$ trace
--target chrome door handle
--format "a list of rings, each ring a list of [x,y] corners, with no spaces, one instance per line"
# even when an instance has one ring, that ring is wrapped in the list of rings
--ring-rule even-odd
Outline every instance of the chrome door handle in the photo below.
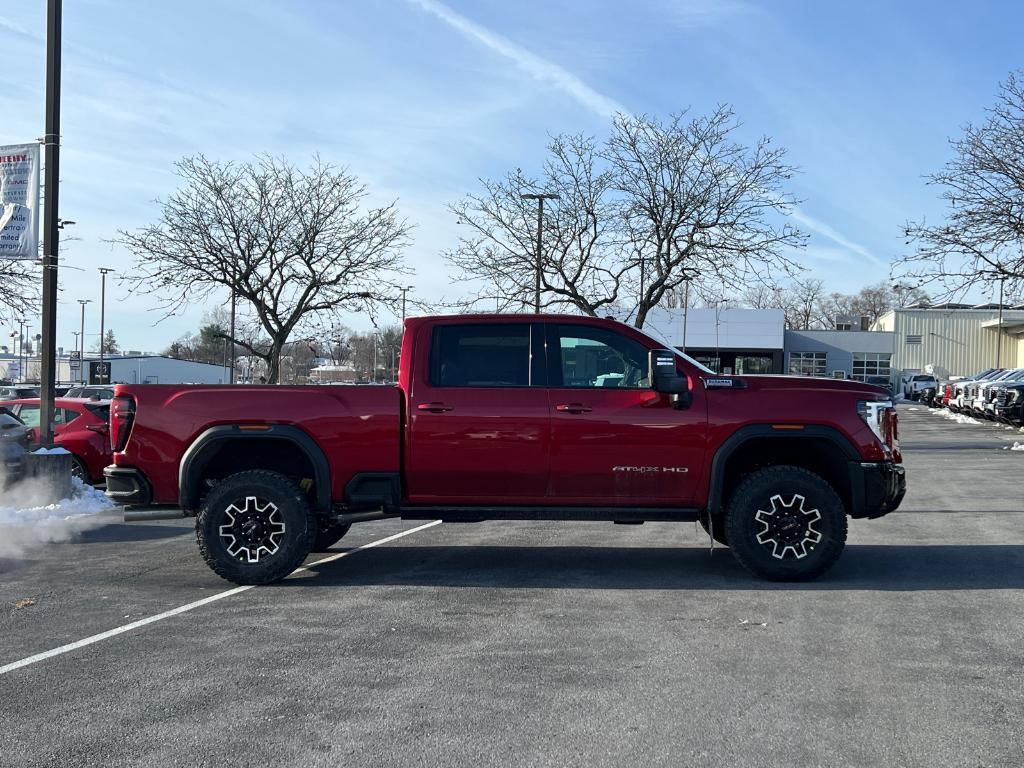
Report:
[[[592,408],[586,406],[580,403],[570,403],[566,404],[560,404],[555,406],[555,410],[559,412],[566,412],[574,414],[588,413],[592,411]]]
[[[448,412],[454,410],[453,406],[448,406],[443,403],[437,402],[433,402],[429,403],[422,403],[417,405],[417,410],[435,413],[439,413]]]

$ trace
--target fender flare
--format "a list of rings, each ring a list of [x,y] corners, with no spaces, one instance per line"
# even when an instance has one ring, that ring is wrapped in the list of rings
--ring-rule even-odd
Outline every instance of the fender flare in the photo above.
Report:
[[[222,425],[208,428],[197,437],[185,452],[180,462],[178,475],[179,503],[182,509],[195,510],[200,500],[202,473],[214,455],[220,443],[229,440],[282,440],[297,446],[311,463],[314,474],[316,511],[325,512],[331,510],[331,479],[329,463],[323,451],[313,438],[296,426],[276,425],[261,425],[259,429],[242,429],[240,425]]]
[[[721,511],[724,495],[725,468],[729,458],[744,444],[756,439],[767,437],[775,439],[803,440],[810,439],[825,439],[837,446],[850,462],[859,462],[861,458],[858,452],[849,439],[833,427],[821,425],[805,425],[799,430],[787,430],[775,429],[769,424],[756,424],[741,427],[728,437],[719,447],[712,458],[709,481],[708,510],[712,515]],[[852,492],[857,493],[856,486]]]

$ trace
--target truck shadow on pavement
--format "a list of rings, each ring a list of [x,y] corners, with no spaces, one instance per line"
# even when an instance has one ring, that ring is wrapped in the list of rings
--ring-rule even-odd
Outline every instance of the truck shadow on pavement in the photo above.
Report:
[[[192,534],[194,535],[194,527],[188,526],[144,525],[116,523],[111,523],[98,528],[80,532],[76,536],[76,542],[85,544],[96,543],[138,542],[163,539]]]
[[[849,545],[836,567],[816,581],[804,583],[771,583],[751,577],[725,548],[684,548],[463,546],[383,547],[319,566],[307,566],[317,577],[285,582],[277,588],[300,588],[381,585],[436,587],[673,590],[721,589],[914,591],[919,590],[1024,589],[1024,545]]]

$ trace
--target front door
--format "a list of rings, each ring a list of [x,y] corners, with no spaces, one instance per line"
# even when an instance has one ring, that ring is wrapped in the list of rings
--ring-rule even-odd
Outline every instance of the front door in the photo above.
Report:
[[[702,388],[695,388],[693,402],[687,410],[674,408],[670,396],[653,392],[648,376],[648,347],[633,335],[603,326],[574,323],[550,323],[547,328],[552,435],[549,495],[553,504],[599,506],[685,506],[692,503],[695,487],[703,469],[706,408]]]
[[[429,360],[416,362],[408,400],[405,467],[408,498],[412,503],[498,506],[543,504],[547,490],[550,429],[542,325],[519,321],[454,321],[420,328],[414,349],[425,350]]]

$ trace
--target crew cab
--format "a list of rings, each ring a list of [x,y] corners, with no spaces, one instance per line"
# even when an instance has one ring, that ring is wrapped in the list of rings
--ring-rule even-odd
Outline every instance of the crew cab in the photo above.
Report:
[[[125,517],[162,516],[161,504],[195,518],[200,551],[213,571],[238,584],[262,584],[285,577],[313,550],[332,545],[356,522],[389,517],[466,522],[489,520],[581,520],[639,524],[649,521],[699,521],[753,573],[772,580],[808,580],[831,568],[845,546],[848,518],[875,518],[896,509],[906,491],[894,409],[887,391],[861,382],[799,377],[719,375],[640,330],[611,319],[539,314],[425,317],[406,320],[397,387],[118,385],[111,409],[113,464],[106,469],[108,497],[134,508]]]

